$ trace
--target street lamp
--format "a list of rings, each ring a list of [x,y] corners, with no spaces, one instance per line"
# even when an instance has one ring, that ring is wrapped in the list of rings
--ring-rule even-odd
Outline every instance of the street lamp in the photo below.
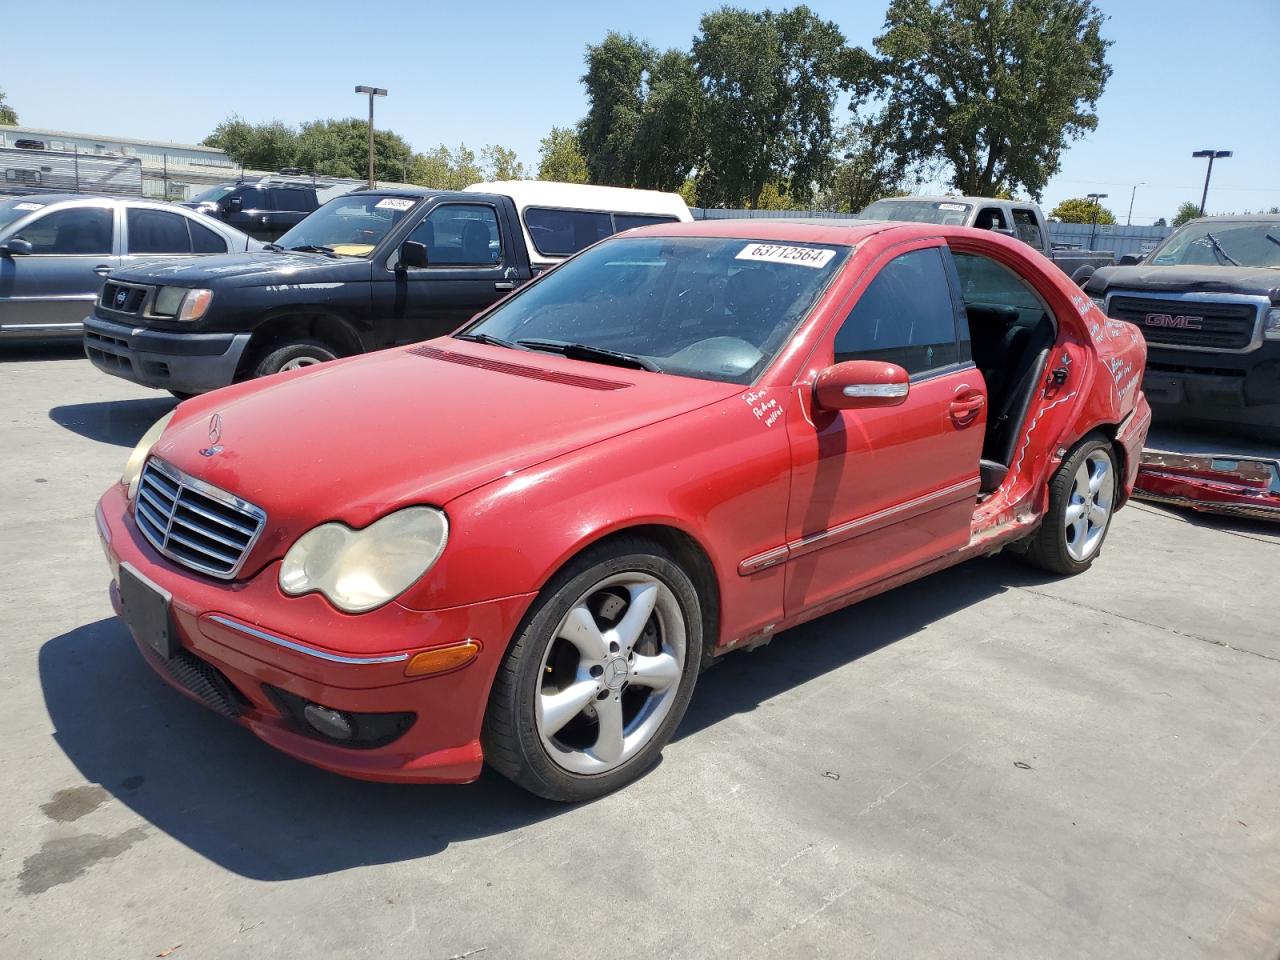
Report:
[[[1206,149],[1192,152],[1193,158],[1208,158],[1208,163],[1204,187],[1199,212],[1199,216],[1204,216],[1210,179],[1214,160],[1221,158],[1228,158],[1232,156],[1232,151]]]
[[[368,143],[368,186],[371,190],[375,187],[374,174],[374,96],[387,96],[387,89],[364,85],[357,85],[354,89],[356,93],[368,94],[369,100]]]
[[[1131,194],[1131,199],[1126,220],[1126,226],[1130,226],[1131,224],[1132,211],[1136,194],[1136,188],[1141,185],[1145,185],[1145,182],[1138,182],[1133,186]]]
[[[1088,248],[1092,251],[1096,233],[1096,226],[1100,210],[1099,200],[1109,197],[1107,193],[1089,193],[1085,197],[1092,202],[1091,225],[1091,233]]]

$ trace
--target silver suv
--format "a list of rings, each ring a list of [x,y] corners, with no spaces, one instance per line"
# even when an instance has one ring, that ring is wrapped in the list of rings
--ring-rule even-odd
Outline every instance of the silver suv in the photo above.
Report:
[[[242,252],[262,248],[262,243],[233,228],[176,205],[140,199],[99,197],[76,194],[45,194],[0,199],[0,338],[80,336],[83,318],[90,313],[107,274],[113,269],[163,259]]]

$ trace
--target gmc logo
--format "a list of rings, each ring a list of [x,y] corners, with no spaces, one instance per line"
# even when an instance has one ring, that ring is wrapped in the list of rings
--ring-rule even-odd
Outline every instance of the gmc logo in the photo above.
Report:
[[[1172,315],[1159,313],[1149,313],[1142,318],[1142,323],[1147,326],[1185,329],[1190,330],[1198,330],[1202,329],[1203,316]]]

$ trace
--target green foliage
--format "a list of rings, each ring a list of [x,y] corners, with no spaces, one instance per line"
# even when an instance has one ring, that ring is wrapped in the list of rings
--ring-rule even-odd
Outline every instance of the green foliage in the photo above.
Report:
[[[896,196],[908,192],[903,169],[879,142],[878,130],[855,124],[844,129],[838,137],[836,153],[841,159],[836,162],[828,187],[815,196],[815,206],[825,209],[852,212],[858,212],[874,201],[889,196]]]
[[[293,164],[297,148],[297,132],[279,121],[260,124],[250,124],[235,114],[220,122],[212,133],[202,141],[203,145],[220,149],[238,164],[244,167],[257,170],[273,171]]]
[[[484,179],[495,181],[505,181],[526,179],[526,170],[514,151],[498,145],[488,145],[481,150],[482,163],[484,170]]]
[[[949,167],[952,186],[962,194],[991,196],[1000,190],[1022,188],[1038,200],[1049,178],[1058,171],[1065,144],[1097,128],[1096,105],[1112,72],[1105,58],[1110,43],[1100,33],[1105,18],[1091,0],[891,0],[882,33],[874,41],[875,54],[859,47],[844,62],[857,107],[869,101],[881,105],[876,120],[887,131],[886,147],[907,164],[925,164],[940,156]]]
[[[298,134],[292,165],[326,176],[358,178],[367,176],[368,152],[368,125],[366,119],[348,118],[340,120],[322,120],[302,124]],[[404,181],[413,152],[404,139],[392,131],[374,129],[374,176],[376,180]]]
[[[460,190],[485,179],[483,171],[477,161],[475,153],[462,143],[453,151],[442,144],[427,152],[414,155],[409,172],[409,182],[416,184],[442,190]]]
[[[789,195],[804,203],[828,180],[832,167],[833,114],[843,66],[845,38],[833,21],[823,21],[803,5],[779,13],[724,7],[703,16],[692,51],[703,94],[700,125],[703,139],[698,179],[699,197],[709,206],[749,202],[760,197],[767,183],[786,182]]]
[[[1084,198],[1070,198],[1059,203],[1049,215],[1049,219],[1067,223],[1095,223],[1107,225],[1115,224],[1116,220],[1112,212],[1095,201]]]
[[[1200,215],[1200,209],[1198,204],[1192,201],[1186,201],[1179,205],[1175,214],[1171,221],[1171,226],[1177,228],[1192,220],[1197,219]]]
[[[700,206],[697,190],[697,186],[696,181],[692,178],[687,178],[680,186],[677,191],[688,207],[693,207]]]
[[[587,183],[589,178],[587,164],[578,147],[578,136],[569,128],[553,127],[550,132],[540,143],[540,159],[536,179],[569,183]]]
[[[9,104],[2,89],[0,89],[0,124],[11,125],[16,125],[18,122],[18,116],[15,109]]]

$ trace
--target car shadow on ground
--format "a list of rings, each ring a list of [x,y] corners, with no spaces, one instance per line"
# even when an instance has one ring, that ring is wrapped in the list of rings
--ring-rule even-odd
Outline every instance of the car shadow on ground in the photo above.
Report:
[[[56,741],[86,780],[96,783],[151,824],[222,867],[249,878],[270,881],[320,875],[360,865],[410,860],[436,854],[455,842],[504,833],[576,809],[535,798],[487,770],[476,784],[462,786],[388,785],[351,780],[295,762],[169,688],[145,665],[122,622],[113,617],[77,628],[44,644],[39,655],[40,678]],[[691,709],[677,736],[687,739],[719,722],[910,635],[928,623],[1017,585],[1045,579],[1021,565],[999,559],[970,563],[779,635],[771,645],[749,654],[734,654],[701,678]]]
[[[49,409],[49,418],[63,428],[95,441],[131,448],[154,423],[175,407],[178,400],[166,394],[158,394],[154,397],[127,400],[105,401],[63,405]]]
[[[30,362],[50,360],[86,359],[80,336],[63,338],[8,340],[0,341],[0,363],[9,362]]]

